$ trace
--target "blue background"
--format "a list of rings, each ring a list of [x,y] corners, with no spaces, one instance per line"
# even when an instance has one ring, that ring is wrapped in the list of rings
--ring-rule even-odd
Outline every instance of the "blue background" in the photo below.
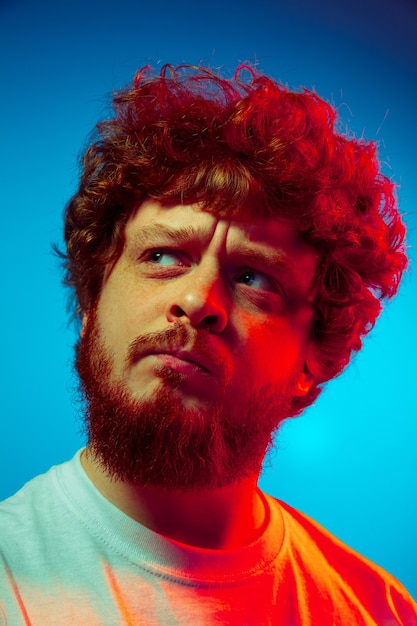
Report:
[[[416,402],[415,357],[416,278],[415,274],[416,212],[417,5],[414,0],[310,1],[229,0],[150,2],[67,0],[7,1],[0,2],[1,112],[0,158],[1,192],[1,295],[0,498],[10,495],[31,477],[68,458],[83,444],[81,421],[73,402],[74,388],[71,367],[75,331],[68,323],[58,265],[50,250],[51,242],[61,241],[62,210],[77,182],[76,156],[90,129],[106,109],[105,95],[129,81],[135,70],[146,64],[204,63],[230,74],[238,62],[257,62],[260,69],[295,89],[303,84],[337,106],[345,122],[358,137],[377,138],[385,173],[399,183],[399,201],[408,223],[411,266],[396,300],[386,309],[362,351],[344,375],[331,383],[317,404],[299,419],[286,423],[278,438],[277,447],[262,477],[262,488],[309,514],[353,547],[392,572],[417,596],[417,504]]]

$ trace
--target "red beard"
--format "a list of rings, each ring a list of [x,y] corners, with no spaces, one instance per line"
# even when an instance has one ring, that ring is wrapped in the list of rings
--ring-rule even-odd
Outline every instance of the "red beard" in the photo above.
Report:
[[[124,383],[111,381],[112,359],[104,347],[94,310],[89,316],[83,337],[76,346],[76,367],[80,380],[80,389],[86,404],[85,419],[88,441],[91,451],[109,476],[133,484],[183,491],[223,487],[260,472],[264,456],[272,442],[273,435],[282,421],[291,414],[293,380],[289,380],[284,389],[265,388],[248,391],[250,381],[255,380],[256,372],[242,372],[241,387],[228,402],[215,400],[207,411],[185,408],[180,396],[173,391],[181,382],[181,375],[163,366],[155,373],[161,380],[160,388],[151,399],[134,399]],[[138,337],[132,343],[126,358],[130,363],[137,353],[153,345],[185,344],[186,329],[180,324],[160,333]],[[207,331],[198,331],[197,345],[200,352],[208,354]]]

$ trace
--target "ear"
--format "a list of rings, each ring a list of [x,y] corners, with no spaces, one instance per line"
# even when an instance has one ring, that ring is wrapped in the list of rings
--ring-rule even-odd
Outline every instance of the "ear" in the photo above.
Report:
[[[80,337],[83,338],[84,338],[85,333],[88,320],[88,312],[84,312],[82,318],[82,323],[80,331]]]
[[[314,378],[312,374],[308,370],[306,364],[303,371],[300,374],[295,386],[294,395],[299,397],[304,396],[309,392],[314,382]]]

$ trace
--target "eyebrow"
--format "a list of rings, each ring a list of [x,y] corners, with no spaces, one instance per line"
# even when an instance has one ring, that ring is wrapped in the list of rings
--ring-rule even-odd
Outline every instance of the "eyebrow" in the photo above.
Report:
[[[160,240],[169,241],[173,243],[180,244],[188,243],[191,241],[206,239],[207,237],[202,230],[200,230],[192,226],[173,228],[167,225],[155,223],[143,227],[132,235],[132,245],[138,245],[140,246],[148,244],[150,240],[157,242]]]
[[[133,234],[131,245],[140,247],[152,244],[162,243],[185,244],[196,241],[203,241],[209,238],[205,230],[196,228],[192,225],[184,227],[173,228],[165,224],[160,224],[156,223],[145,226]],[[285,269],[290,272],[294,272],[292,265],[287,256],[283,251],[275,250],[271,248],[265,249],[259,249],[255,243],[240,242],[232,248],[228,256],[237,257],[241,257],[244,262],[256,266],[266,266],[272,270],[275,268],[280,270]]]
[[[129,248],[143,247],[169,243],[177,245],[183,245],[198,242],[204,243],[210,239],[210,235],[203,229],[189,225],[182,227],[172,227],[166,224],[154,223],[142,227],[131,235],[131,240],[128,244]],[[300,278],[293,263],[283,251],[272,247],[262,248],[260,242],[235,242],[227,256],[241,259],[245,263],[260,268],[265,267],[272,272],[284,271],[288,277],[294,280],[295,285],[300,284]],[[309,291],[310,293],[314,287],[314,278]]]
[[[287,255],[283,251],[275,250],[270,248],[266,249],[261,249],[257,248],[256,244],[250,245],[252,244],[244,243],[240,243],[230,251],[230,256],[237,256],[242,258],[246,263],[257,266],[261,265],[266,266],[272,269],[276,268],[283,269],[292,270],[292,265]]]
[[[187,243],[191,241],[208,239],[209,237],[203,229],[198,229],[191,225],[185,227],[173,228],[164,224],[158,224],[156,223],[145,226],[136,232],[132,237],[134,244],[144,244],[149,243],[149,239],[168,239],[174,242],[181,243]],[[272,249],[264,250],[257,249],[257,243],[251,244],[246,242],[242,242],[232,249],[231,254],[241,255],[249,260],[258,261],[266,260],[270,265],[288,263],[288,259],[284,252]]]
[[[303,285],[303,276],[297,269],[297,267],[288,255],[282,250],[271,247],[265,248],[258,248],[256,243],[242,242],[229,252],[231,257],[235,255],[250,265],[260,269],[266,268],[266,271],[272,275],[286,276],[287,283],[292,285],[292,289],[295,294],[297,290],[305,290],[309,302],[311,302],[316,290],[314,274],[311,280],[310,284]]]

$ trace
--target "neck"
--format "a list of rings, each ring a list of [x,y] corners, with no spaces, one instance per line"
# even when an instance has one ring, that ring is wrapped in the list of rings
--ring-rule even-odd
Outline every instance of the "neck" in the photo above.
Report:
[[[248,545],[261,533],[266,523],[266,512],[263,498],[257,487],[257,476],[251,476],[238,483],[222,488],[189,492],[169,491],[154,487],[140,487],[112,479],[106,474],[100,464],[87,449],[82,453],[81,460],[82,466],[95,486],[109,501],[126,514],[148,528],[162,535],[186,544],[208,549],[230,549]]]

